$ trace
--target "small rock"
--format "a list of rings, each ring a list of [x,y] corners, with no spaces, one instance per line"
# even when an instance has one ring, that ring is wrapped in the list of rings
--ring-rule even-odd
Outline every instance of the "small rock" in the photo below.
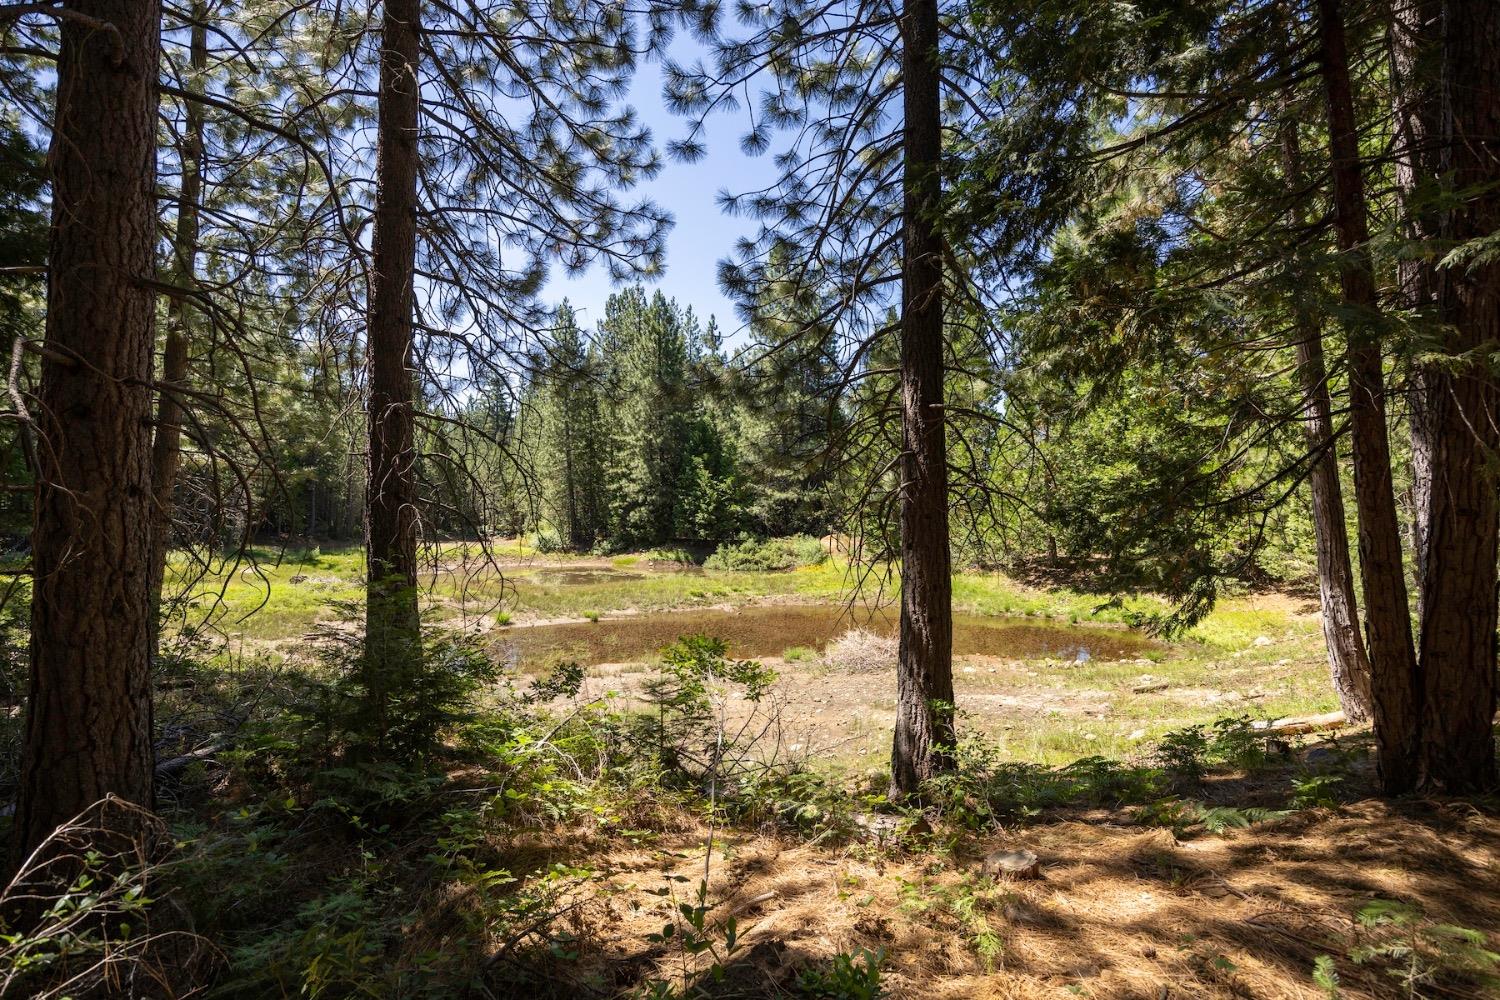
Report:
[[[1303,756],[1303,763],[1308,766],[1331,766],[1340,762],[1340,754],[1323,747],[1313,747],[1305,752]]]
[[[1145,738],[1146,734],[1146,730],[1142,729],[1135,729],[1127,737],[1128,740],[1133,741],[1138,741]]]
[[[1273,641],[1269,637],[1262,635],[1255,638],[1252,644],[1257,647],[1263,647],[1272,645]]]
[[[1039,860],[1036,854],[1026,849],[993,851],[985,857],[981,867],[982,873],[991,876],[1027,880],[1041,879]]]

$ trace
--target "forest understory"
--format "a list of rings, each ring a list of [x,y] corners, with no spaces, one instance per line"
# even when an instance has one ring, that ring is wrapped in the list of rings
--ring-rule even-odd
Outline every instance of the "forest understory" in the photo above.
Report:
[[[61,957],[105,980],[154,969],[166,997],[207,981],[209,996],[876,997],[1480,997],[1497,984],[1495,880],[1500,824],[1493,801],[1379,801],[1368,731],[1335,723],[1315,599],[1276,592],[1229,596],[1194,630],[1171,642],[1140,636],[1123,619],[1164,605],[1145,594],[1122,606],[1082,591],[1026,586],[994,571],[958,574],[959,617],[1022,630],[985,637],[996,647],[957,656],[960,766],[924,804],[900,806],[886,798],[895,644],[845,599],[849,568],[834,559],[781,571],[711,570],[645,553],[602,558],[521,553],[506,561],[485,614],[441,613],[449,585],[476,577],[455,546],[428,587],[433,642],[482,661],[464,690],[411,710],[437,714],[447,736],[428,766],[345,758],[335,750],[361,723],[338,699],[350,669],[340,591],[361,584],[359,549],[290,550],[232,578],[206,581],[182,610],[184,625],[216,607],[217,627],[176,633],[157,684],[159,810],[168,844],[107,889],[87,884],[53,901],[71,944]],[[622,660],[610,627],[680,620],[726,627],[727,648],[667,640]],[[140,920],[138,950],[97,936],[108,920]],[[516,634],[561,629],[563,637],[496,656]],[[1035,867],[1011,875],[991,862],[1001,852],[1031,852]],[[722,679],[697,689],[680,667],[706,661]],[[55,954],[39,942],[16,939],[6,957]],[[735,671],[736,638],[756,649],[754,669]],[[772,625],[735,632],[738,616],[770,612]],[[776,616],[816,611],[810,632]]]

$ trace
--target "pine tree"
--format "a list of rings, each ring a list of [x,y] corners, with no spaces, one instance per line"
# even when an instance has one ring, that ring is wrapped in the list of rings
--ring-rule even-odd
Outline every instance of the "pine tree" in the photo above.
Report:
[[[648,298],[638,286],[610,296],[599,332],[608,367],[614,416],[609,472],[611,519],[614,542],[618,547],[644,547],[671,539],[677,520],[679,489],[687,462],[691,404],[688,389],[691,344],[696,333],[690,316],[659,292]]]
[[[688,160],[702,153],[701,129],[708,114],[738,107],[739,94],[759,85],[759,105],[740,144],[746,153],[761,154],[784,138],[776,152],[777,182],[759,191],[726,194],[724,206],[760,220],[760,229],[721,268],[721,281],[753,323],[762,290],[775,282],[792,289],[805,323],[792,336],[829,339],[849,380],[882,374],[865,363],[890,340],[902,389],[879,416],[900,423],[899,440],[884,457],[901,470],[894,483],[882,472],[863,480],[868,488],[846,519],[867,525],[891,495],[900,527],[899,553],[885,545],[891,534],[875,517],[868,556],[899,563],[902,576],[902,625],[896,734],[893,745],[893,792],[905,796],[949,765],[953,740],[948,459],[943,375],[951,357],[944,300],[967,301],[979,294],[966,271],[950,267],[954,218],[944,206],[950,191],[943,146],[1000,111],[989,89],[967,83],[985,78],[974,40],[954,18],[941,18],[936,0],[910,0],[899,6],[855,0],[838,4],[796,3],[737,11],[739,26],[721,25],[716,4],[698,7],[694,27],[714,45],[712,65],[668,65],[667,101],[692,121],[690,133],[670,148]],[[883,428],[845,442],[889,440]]]
[[[31,675],[12,858],[18,862],[63,823],[109,794],[150,809],[154,803],[150,661],[149,541],[151,536],[150,417],[154,331],[155,156],[160,9],[155,0],[90,0],[55,9],[60,25],[52,169],[52,224],[48,260],[46,349],[35,413],[37,435],[36,510],[31,542],[33,571]]]
[[[534,470],[541,485],[544,509],[543,524],[554,529],[562,541],[573,549],[588,550],[600,540],[607,528],[606,484],[604,476],[608,439],[601,418],[601,392],[604,387],[604,374],[598,351],[585,342],[571,307],[565,301],[557,311],[555,326],[536,380],[540,395],[536,403],[541,439]]]

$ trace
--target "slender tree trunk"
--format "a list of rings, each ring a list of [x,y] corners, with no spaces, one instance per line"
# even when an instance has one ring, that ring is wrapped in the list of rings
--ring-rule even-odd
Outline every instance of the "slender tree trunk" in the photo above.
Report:
[[[1360,630],[1353,572],[1332,417],[1332,410],[1321,325],[1306,309],[1294,304],[1297,370],[1304,399],[1304,433],[1314,463],[1308,479],[1312,502],[1322,623],[1332,682],[1344,713],[1353,721],[1366,722],[1372,715],[1371,668]],[[1294,191],[1301,188],[1304,180],[1295,125],[1289,121],[1282,138],[1283,162],[1288,185]],[[1294,210],[1293,224],[1303,223],[1301,210]]]
[[[575,549],[581,547],[581,535],[576,498],[576,488],[573,464],[572,414],[567,410],[573,394],[565,391],[561,403],[564,415],[564,473],[567,497],[568,524],[567,539],[569,546]]]
[[[903,40],[904,162],[904,252],[900,356],[903,435],[900,494],[902,581],[897,708],[892,759],[893,797],[915,793],[923,781],[951,767],[954,732],[952,661],[951,575],[945,435],[942,239],[936,225],[940,152],[940,83],[937,57],[939,21],[936,0],[905,0],[901,21]]]
[[[1312,499],[1323,630],[1333,685],[1347,718],[1360,723],[1372,718],[1371,668],[1360,629],[1343,496],[1335,444],[1321,330],[1311,324],[1299,324],[1297,351],[1298,371],[1306,401],[1305,432],[1309,451],[1317,456],[1308,480]]]
[[[1431,448],[1420,643],[1423,689],[1419,784],[1424,790],[1452,794],[1485,790],[1497,781],[1493,721],[1496,709],[1497,547],[1499,531],[1494,466],[1500,433],[1496,425],[1497,383],[1493,365],[1500,342],[1500,264],[1491,255],[1447,264],[1438,269],[1437,298],[1444,321],[1442,351],[1453,363],[1434,366],[1424,374]],[[1442,5],[1442,98],[1447,168],[1442,180],[1457,197],[1443,222],[1444,247],[1458,247],[1500,232],[1500,6],[1490,0],[1450,0]]]
[[[383,727],[390,679],[400,677],[420,652],[416,554],[417,527],[412,369],[420,97],[418,80],[420,0],[386,0],[382,28],[378,106],[377,181],[368,331],[368,431],[366,683],[378,727]]]
[[[1372,702],[1379,771],[1387,793],[1405,792],[1415,785],[1418,735],[1421,714],[1419,681],[1411,630],[1400,533],[1393,488],[1387,424],[1377,288],[1368,249],[1367,209],[1360,163],[1343,19],[1337,0],[1318,0],[1318,30],[1328,116],[1335,230],[1339,249],[1342,298],[1350,316],[1345,322],[1350,390],[1351,441],[1366,622],[1366,645],[1372,669]]]
[[[12,849],[17,862],[67,820],[110,793],[150,809],[153,803],[148,581],[150,508],[151,384],[154,339],[155,139],[160,9],[156,0],[76,0],[66,8],[114,27],[116,35],[73,18],[61,21],[54,134],[51,150],[52,194],[45,357],[35,412],[38,429],[37,495],[32,540],[34,580],[29,701]]]
[[[148,589],[151,603],[151,656],[154,661],[158,653],[167,557],[172,537],[175,491],[181,455],[181,405],[173,391],[188,377],[190,306],[177,295],[168,300],[166,334],[151,461],[153,502]],[[204,118],[201,104],[188,100],[184,109],[184,136],[179,156],[182,172],[173,249],[174,254],[172,283],[183,289],[194,287],[199,241],[204,149]],[[201,77],[207,66],[207,3],[199,0],[192,5],[190,36],[190,73],[185,89],[194,94],[202,90]]]

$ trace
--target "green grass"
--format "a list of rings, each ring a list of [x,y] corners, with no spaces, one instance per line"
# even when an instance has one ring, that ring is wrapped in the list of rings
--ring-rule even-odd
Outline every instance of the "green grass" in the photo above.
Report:
[[[240,561],[217,561],[204,569],[179,553],[168,561],[168,588],[184,595],[184,615],[187,625],[209,624],[229,635],[257,639],[278,639],[295,637],[311,629],[320,619],[330,617],[334,605],[363,598],[364,554],[357,548],[322,550],[277,550],[259,547],[250,549]]]
[[[1321,634],[1315,617],[1290,613],[1286,602],[1256,602],[1248,598],[1229,598],[1177,644],[1151,655],[1151,663],[1097,661],[1064,667],[1038,667],[1036,678],[1024,678],[1029,690],[1055,690],[1059,699],[1108,692],[1108,711],[1102,720],[1067,713],[1037,716],[997,735],[1017,758],[1056,763],[1087,755],[1126,756],[1165,731],[1227,715],[1281,716],[1326,711],[1336,706],[1322,664]],[[436,622],[484,610],[500,625],[556,618],[601,618],[629,609],[639,612],[774,600],[847,601],[855,578],[847,565],[833,560],[791,571],[755,572],[642,569],[612,577],[610,570],[639,567],[644,557],[636,553],[581,565],[582,583],[551,578],[543,567],[512,563],[477,571],[464,559],[476,549],[472,544],[444,546],[433,564],[442,568],[426,579],[426,620]],[[335,548],[287,551],[257,548],[240,564],[219,565],[192,585],[187,622],[209,621],[233,642],[298,639],[322,621],[341,617],[337,605],[363,598],[364,559],[358,545]],[[972,614],[1026,616],[1084,623],[1122,623],[1129,612],[1161,612],[1166,604],[1146,595],[1115,603],[1103,595],[1027,587],[996,573],[961,573],[954,580],[955,609]],[[799,669],[812,669],[813,650],[791,647],[782,656]],[[171,561],[172,576],[180,585],[191,579],[195,568],[180,554]],[[991,683],[983,672],[960,674],[960,685],[982,691]],[[1141,694],[1131,692],[1145,673],[1167,689]],[[505,542],[494,550],[504,558],[528,551],[524,543]],[[1250,693],[1241,700],[1221,700],[1214,692]],[[549,565],[573,566],[578,560],[546,558]],[[895,582],[887,580],[884,597],[897,597]]]

